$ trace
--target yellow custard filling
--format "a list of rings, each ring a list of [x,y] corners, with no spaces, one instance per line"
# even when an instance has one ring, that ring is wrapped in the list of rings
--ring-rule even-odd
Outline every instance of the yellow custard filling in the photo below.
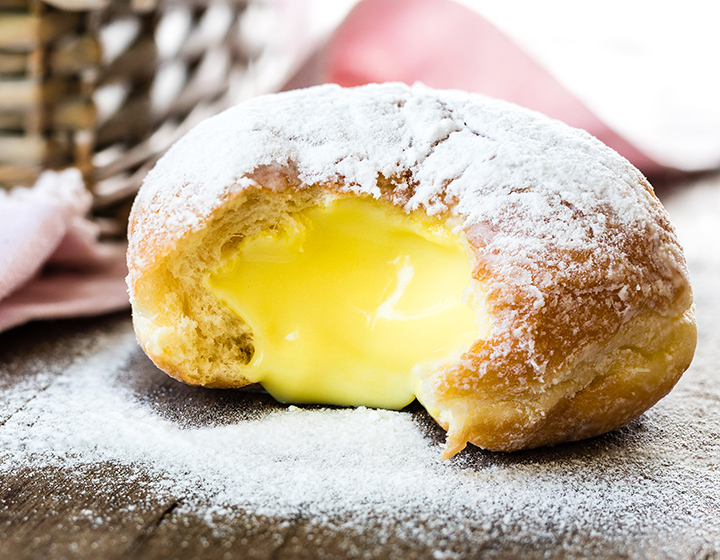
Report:
[[[460,238],[439,220],[405,213],[391,205],[366,198],[342,198],[298,212],[274,231],[265,231],[241,241],[234,255],[209,277],[208,288],[251,327],[255,353],[243,373],[250,381],[261,383],[276,399],[286,402],[366,406],[400,409],[414,400],[420,379],[413,373],[465,351],[478,336],[474,310],[466,304],[471,277],[471,260]]]

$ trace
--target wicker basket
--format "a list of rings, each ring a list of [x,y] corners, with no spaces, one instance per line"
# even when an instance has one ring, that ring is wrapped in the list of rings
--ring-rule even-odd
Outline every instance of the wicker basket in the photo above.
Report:
[[[262,18],[262,0],[47,0],[0,0],[0,186],[30,185],[44,169],[74,166],[82,171],[95,196],[95,214],[112,217],[119,232],[124,228],[124,212],[147,171],[171,144],[197,122],[239,100],[279,87],[284,64],[272,58],[263,44],[246,31]]]

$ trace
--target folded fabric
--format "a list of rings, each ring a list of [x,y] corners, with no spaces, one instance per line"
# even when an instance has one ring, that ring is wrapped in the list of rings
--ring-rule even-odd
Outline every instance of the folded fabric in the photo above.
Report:
[[[71,169],[59,173],[45,172],[33,188],[18,188],[7,193],[0,191],[0,332],[32,320],[91,315],[119,310],[128,307],[128,298],[124,281],[126,272],[124,243],[102,243],[98,241],[99,232],[96,224],[85,218],[91,206],[91,195],[85,188],[79,171]]]

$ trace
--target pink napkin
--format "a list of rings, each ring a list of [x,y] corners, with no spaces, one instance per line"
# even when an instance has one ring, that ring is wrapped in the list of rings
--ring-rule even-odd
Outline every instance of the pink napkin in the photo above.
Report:
[[[437,88],[454,88],[483,93],[517,103],[586,130],[619,152],[648,175],[667,174],[671,170],[648,156],[605,124],[541,65],[480,14],[452,0],[363,0],[352,11],[334,34],[329,42],[292,82],[293,86],[329,82],[350,86],[373,82],[396,81],[411,83],[418,81]]]
[[[129,305],[124,278],[127,272],[125,262],[125,244],[99,243],[97,226],[85,218],[91,206],[91,195],[85,188],[80,174],[77,170],[71,169],[60,173],[45,172],[32,189],[18,188],[8,193],[0,192],[0,332],[31,320],[92,315],[124,309]]]

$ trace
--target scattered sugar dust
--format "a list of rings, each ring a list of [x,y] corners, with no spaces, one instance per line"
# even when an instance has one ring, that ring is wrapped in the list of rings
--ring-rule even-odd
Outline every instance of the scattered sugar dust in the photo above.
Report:
[[[349,532],[371,531],[379,543],[391,538],[442,546],[437,550],[454,550],[502,540],[507,545],[540,547],[561,541],[568,551],[581,558],[590,543],[600,551],[620,554],[629,542],[644,554],[687,551],[720,550],[720,532],[712,519],[720,519],[720,492],[713,483],[720,446],[709,434],[718,428],[716,419],[688,426],[694,416],[709,414],[703,395],[684,397],[652,410],[632,428],[582,444],[516,455],[486,453],[473,448],[450,461],[440,462],[441,443],[425,429],[415,413],[366,409],[273,406],[259,414],[247,414],[231,422],[183,422],[159,411],[162,407],[152,401],[163,391],[147,389],[147,382],[132,379],[152,368],[140,350],[127,319],[98,335],[91,351],[82,352],[60,375],[40,377],[47,387],[19,406],[30,390],[21,383],[6,389],[1,398],[14,409],[0,429],[0,477],[17,469],[72,468],[107,462],[147,473],[151,493],[176,496],[184,513],[202,519],[218,533],[236,530],[233,517],[239,510],[288,522],[300,516],[314,525]],[[682,448],[689,437],[705,442],[700,455],[693,456]],[[162,376],[166,393],[184,387]],[[86,511],[94,524],[103,522]]]

